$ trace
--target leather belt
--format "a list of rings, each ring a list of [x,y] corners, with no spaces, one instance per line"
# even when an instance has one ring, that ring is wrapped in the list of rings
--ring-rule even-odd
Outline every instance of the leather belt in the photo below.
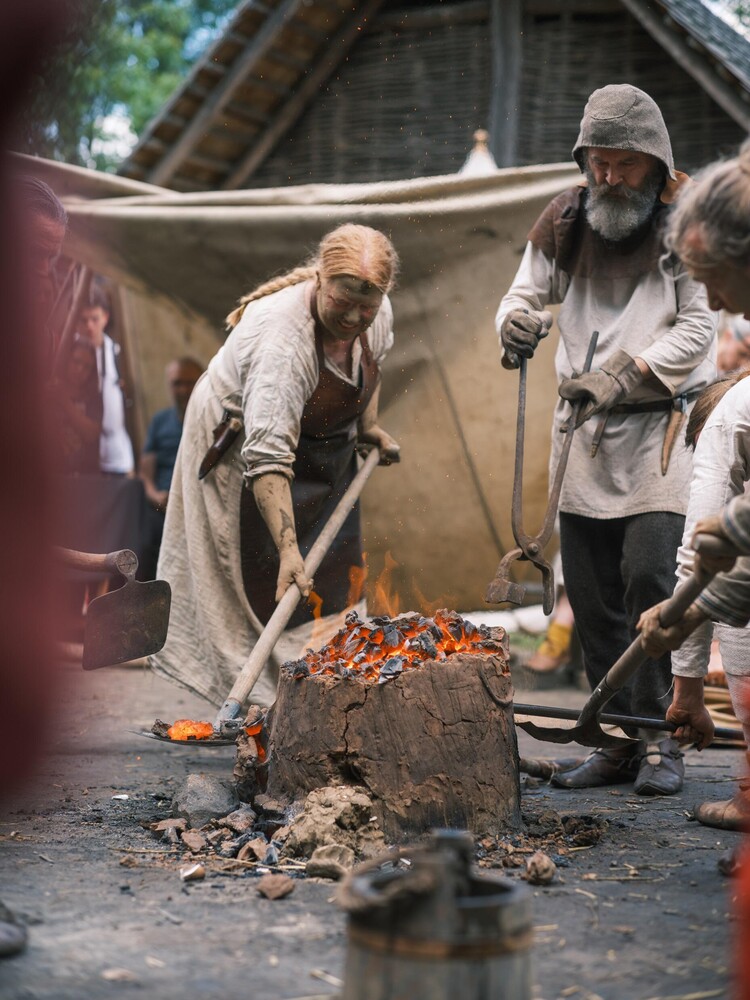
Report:
[[[640,403],[630,403],[618,404],[606,412],[613,414],[635,414],[651,412],[666,412],[674,410],[682,410],[700,395],[703,389],[697,389],[676,396],[659,400],[647,401]]]
[[[672,451],[685,419],[688,404],[694,401],[704,389],[696,389],[665,399],[617,405],[602,414],[594,432],[590,452],[592,459],[596,456],[610,414],[628,415],[655,412],[669,413],[661,457],[661,474],[666,475]]]

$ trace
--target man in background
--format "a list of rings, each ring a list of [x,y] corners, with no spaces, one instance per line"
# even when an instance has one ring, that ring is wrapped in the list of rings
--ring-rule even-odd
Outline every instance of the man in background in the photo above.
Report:
[[[139,463],[138,473],[143,482],[149,510],[144,541],[142,546],[139,578],[145,580],[155,578],[158,556],[164,524],[166,506],[176,458],[181,438],[186,408],[194,387],[204,370],[198,361],[189,357],[184,357],[171,362],[166,369],[166,380],[174,405],[156,413],[150,422]]]
[[[719,377],[731,372],[750,367],[750,322],[741,315],[727,315],[719,336],[717,354],[717,366]]]
[[[134,470],[134,460],[133,447],[125,424],[125,399],[119,365],[120,348],[106,332],[110,319],[110,308],[108,299],[101,289],[93,288],[88,301],[81,311],[78,329],[80,334],[90,340],[96,351],[98,377],[103,406],[102,427],[100,442],[100,471],[115,475],[131,475]]]

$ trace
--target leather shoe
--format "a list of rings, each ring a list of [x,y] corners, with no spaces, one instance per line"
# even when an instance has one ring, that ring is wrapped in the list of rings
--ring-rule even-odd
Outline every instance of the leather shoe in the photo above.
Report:
[[[729,800],[700,803],[694,810],[694,818],[702,824],[707,826],[731,831],[750,832],[750,803],[747,792],[742,790]]]
[[[633,750],[629,747],[596,750],[577,766],[551,775],[551,785],[562,788],[587,788],[630,782],[638,772],[638,766],[643,744],[636,742]]]
[[[674,739],[668,737],[655,744],[648,744],[646,752],[642,757],[637,776],[634,783],[634,790],[638,795],[650,796],[671,795],[680,791],[683,787],[684,769],[683,755]]]

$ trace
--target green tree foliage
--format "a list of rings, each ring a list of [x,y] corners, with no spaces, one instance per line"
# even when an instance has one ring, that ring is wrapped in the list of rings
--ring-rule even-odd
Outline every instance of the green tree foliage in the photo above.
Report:
[[[119,158],[103,141],[113,114],[137,135],[184,78],[193,62],[223,27],[239,0],[67,0],[70,11],[67,35],[35,85],[21,122],[17,148],[44,156],[103,169],[115,169]]]

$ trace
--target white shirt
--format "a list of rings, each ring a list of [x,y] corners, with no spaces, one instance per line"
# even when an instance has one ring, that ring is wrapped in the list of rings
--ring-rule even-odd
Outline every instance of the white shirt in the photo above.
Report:
[[[119,348],[108,335],[104,334],[103,345],[96,348],[97,368],[103,407],[102,428],[100,440],[100,467],[103,472],[126,474],[134,470],[134,458],[133,447],[126,428],[125,419],[125,405],[117,363]]]
[[[733,386],[718,403],[700,434],[694,454],[693,472],[683,541],[678,553],[677,581],[682,581],[692,572],[694,556],[691,543],[696,523],[704,517],[719,514],[729,501],[745,492],[750,475],[750,376]],[[701,678],[707,672],[713,628],[712,622],[705,622],[686,639],[681,648],[671,654],[673,675]],[[724,672],[736,674],[750,674],[750,664],[746,657],[735,658],[722,648]]]

